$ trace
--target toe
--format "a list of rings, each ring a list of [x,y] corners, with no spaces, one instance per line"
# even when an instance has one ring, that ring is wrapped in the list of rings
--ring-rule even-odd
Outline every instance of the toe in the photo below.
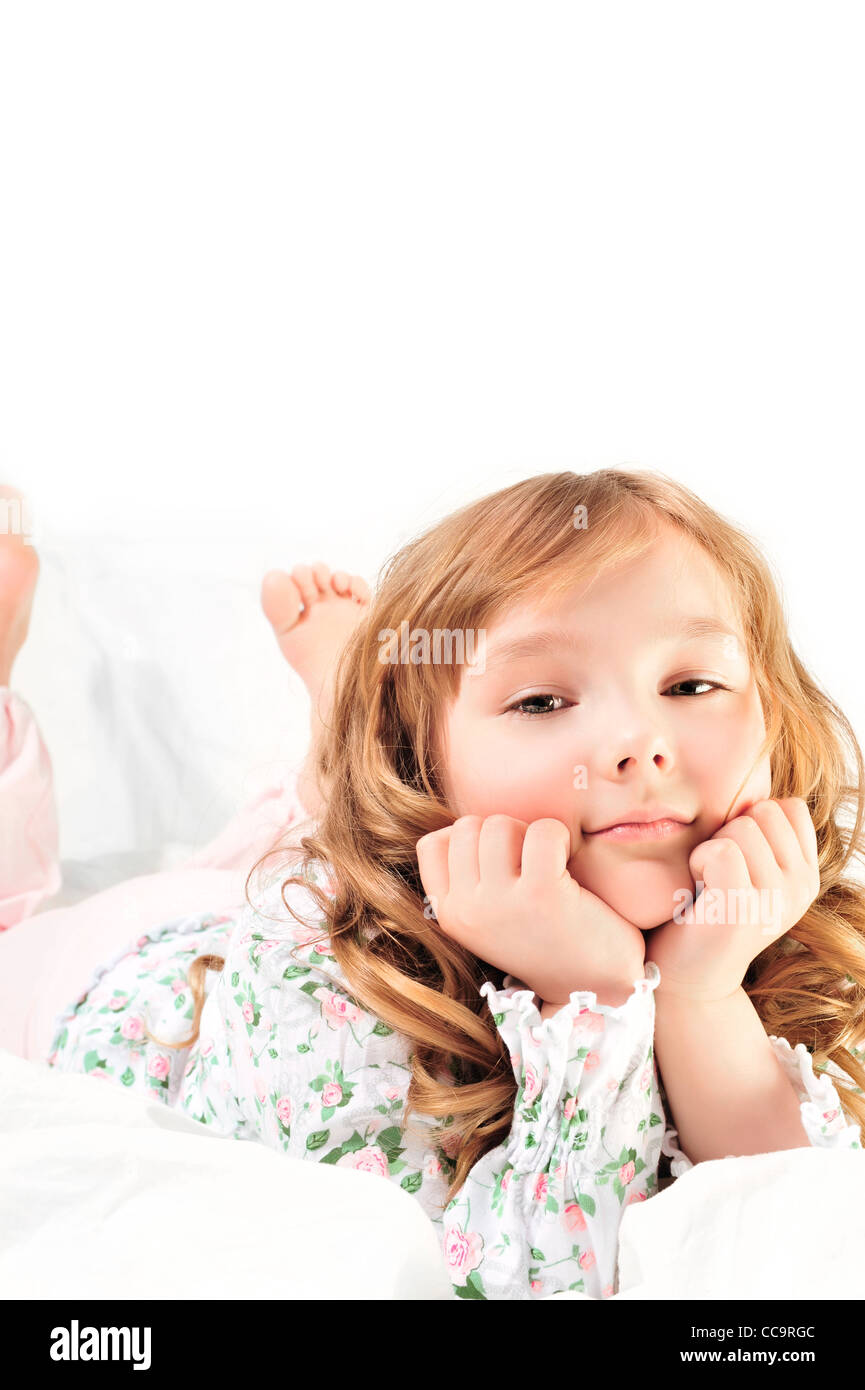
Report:
[[[274,570],[268,572],[263,578],[261,590],[261,603],[263,611],[278,637],[293,628],[300,615],[302,600],[301,591],[290,575],[284,571]]]
[[[331,591],[330,584],[330,580],[331,572],[328,566],[321,561],[312,566],[312,574],[319,591],[319,596],[323,597],[328,595]]]
[[[331,580],[332,587],[335,592],[341,596],[350,596],[351,582],[348,573],[342,570],[338,570],[333,573]]]
[[[291,574],[301,593],[304,605],[307,610],[321,597],[310,566],[298,565],[292,569]]]
[[[356,575],[351,575],[351,591],[353,596],[360,602],[364,603],[369,601],[370,595],[370,590],[369,586],[362,576]]]

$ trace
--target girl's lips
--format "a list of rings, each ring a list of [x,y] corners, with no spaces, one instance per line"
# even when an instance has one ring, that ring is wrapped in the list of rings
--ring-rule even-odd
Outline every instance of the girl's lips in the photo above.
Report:
[[[644,823],[624,823],[594,832],[585,832],[592,838],[603,838],[620,842],[654,840],[663,840],[685,830],[688,823],[669,819]]]

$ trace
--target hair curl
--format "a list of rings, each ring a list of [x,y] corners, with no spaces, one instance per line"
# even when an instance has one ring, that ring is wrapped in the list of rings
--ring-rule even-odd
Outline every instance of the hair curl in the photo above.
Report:
[[[331,716],[317,749],[314,772],[326,798],[323,811],[300,841],[300,870],[282,883],[282,903],[301,922],[284,897],[288,884],[303,882],[313,897],[336,958],[357,1001],[414,1044],[405,1121],[416,1113],[441,1120],[444,1153],[455,1160],[447,1200],[455,1196],[478,1159],[508,1137],[518,1088],[506,1046],[479,991],[486,978],[501,989],[503,974],[430,925],[415,851],[418,838],[454,822],[438,776],[435,735],[443,711],[459,690],[459,663],[383,663],[380,638],[386,629],[482,629],[533,595],[556,596],[644,551],[657,538],[659,523],[676,527],[712,557],[736,602],[763,708],[767,736],[753,766],[770,754],[773,798],[801,797],[812,815],[819,851],[820,893],[799,922],[754,959],[742,983],[768,1032],[807,1046],[817,1070],[832,1070],[848,1120],[865,1126],[865,1054],[857,1046],[865,1031],[865,889],[848,874],[852,858],[862,856],[865,803],[862,753],[847,718],[807,671],[791,643],[779,588],[755,541],[678,482],[660,473],[604,469],[586,475],[564,472],[536,475],[464,506],[425,531],[385,563],[373,598],[337,662]],[[190,1047],[198,1037],[206,970],[225,966],[220,956],[200,956],[187,972],[195,1003],[192,1037],[172,1047]],[[306,870],[324,864],[335,895],[321,891]],[[573,524],[576,507],[585,506],[591,524],[583,530]]]

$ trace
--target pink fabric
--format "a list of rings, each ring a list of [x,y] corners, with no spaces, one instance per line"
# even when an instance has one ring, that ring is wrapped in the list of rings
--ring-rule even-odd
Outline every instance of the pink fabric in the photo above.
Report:
[[[307,817],[296,791],[297,771],[290,772],[283,781],[263,787],[214,840],[175,870],[140,876],[114,886],[69,907],[35,910],[59,891],[62,883],[58,860],[58,831],[51,762],[32,712],[22,698],[5,686],[0,689],[0,1047],[29,1060],[46,1060],[53,1036],[55,1017],[85,989],[94,969],[146,929],[188,914],[231,911],[243,906],[248,871],[285,831]]]
[[[21,698],[7,687],[0,687],[0,929],[11,927],[31,915],[43,899],[57,893],[62,885],[58,862],[58,829],[53,787],[51,762],[35,721]]]

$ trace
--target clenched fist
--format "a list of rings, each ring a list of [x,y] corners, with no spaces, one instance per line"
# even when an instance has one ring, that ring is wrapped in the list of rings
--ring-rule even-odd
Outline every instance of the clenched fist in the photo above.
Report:
[[[641,931],[569,875],[570,834],[563,822],[548,817],[529,823],[499,813],[485,818],[475,815],[459,817],[452,825],[421,837],[416,844],[421,881],[431,901],[439,929],[480,958],[516,978],[546,1002],[561,1006],[575,990],[594,990],[599,1003],[619,1005],[633,993],[633,983],[644,976],[645,942]]]
[[[658,965],[661,975],[658,998],[671,995],[706,1001],[727,998],[738,989],[751,962],[773,941],[794,927],[820,894],[820,874],[815,826],[805,799],[791,798],[758,800],[744,813],[723,824],[710,839],[697,845],[690,854],[688,869],[696,882],[702,882],[704,902],[698,915],[699,900],[652,933],[649,955]]]

